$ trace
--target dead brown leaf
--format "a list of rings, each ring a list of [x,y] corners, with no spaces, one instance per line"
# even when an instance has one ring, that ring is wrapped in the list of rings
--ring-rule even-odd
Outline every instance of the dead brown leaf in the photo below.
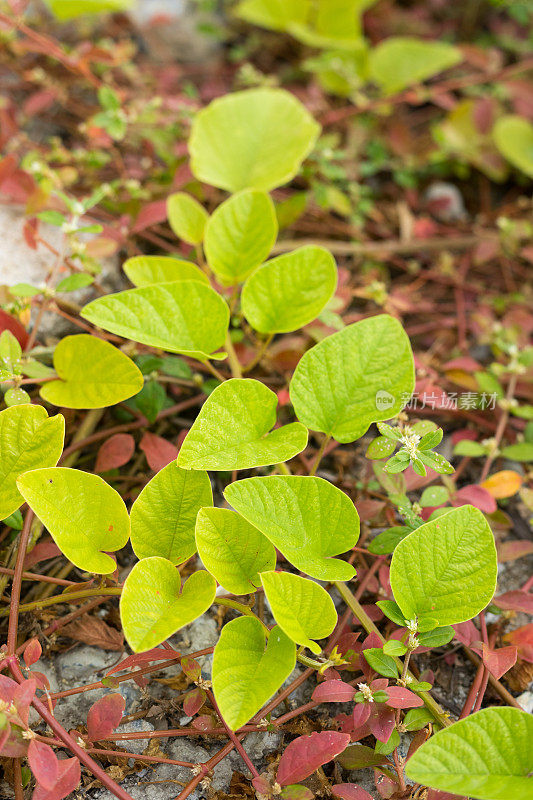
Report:
[[[80,641],[91,646],[99,647],[105,650],[120,651],[124,650],[124,637],[122,633],[106,624],[103,620],[89,614],[85,614],[68,624],[61,630],[61,634],[76,641]]]

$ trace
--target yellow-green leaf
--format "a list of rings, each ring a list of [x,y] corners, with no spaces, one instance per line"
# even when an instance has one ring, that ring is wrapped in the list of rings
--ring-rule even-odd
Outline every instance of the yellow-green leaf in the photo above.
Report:
[[[141,287],[154,284],[185,280],[197,280],[204,283],[209,283],[206,274],[193,263],[185,260],[167,256],[136,256],[129,259],[124,263],[123,268],[130,281],[137,287]]]
[[[205,227],[209,216],[203,207],[195,198],[183,192],[178,192],[169,196],[167,200],[167,213],[170,226],[177,237],[191,245],[198,245],[203,241]]]

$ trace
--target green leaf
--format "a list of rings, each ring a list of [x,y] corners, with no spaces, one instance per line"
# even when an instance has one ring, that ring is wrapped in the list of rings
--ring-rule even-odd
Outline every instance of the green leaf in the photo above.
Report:
[[[203,241],[206,224],[209,218],[208,214],[201,204],[193,197],[183,192],[178,192],[169,196],[167,200],[167,208],[168,220],[171,228],[178,238],[191,245],[198,245]]]
[[[379,674],[392,679],[397,679],[399,674],[398,668],[394,659],[389,655],[385,654],[381,648],[369,648],[363,651],[363,655],[370,666]]]
[[[76,566],[89,572],[108,574],[115,570],[116,562],[106,553],[124,548],[130,536],[130,523],[125,504],[119,494],[100,477],[94,474],[61,467],[43,468],[24,473],[17,479],[17,487],[28,504],[46,527],[65,556]]]
[[[375,752],[384,755],[389,755],[400,743],[400,736],[398,731],[395,727],[391,733],[390,737],[386,742],[376,741]]]
[[[455,509],[419,527],[397,545],[392,558],[390,580],[395,599],[407,619],[435,619],[439,627],[469,620],[481,611],[492,599],[496,585],[497,561],[493,534],[482,513],[472,506],[466,505]]]
[[[230,197],[215,210],[206,227],[204,247],[208,264],[218,278],[227,284],[233,285],[242,281],[260,264],[267,258],[276,240],[278,228],[273,202],[267,193],[255,190],[244,190]]]
[[[350,580],[355,574],[354,568],[344,561],[332,557],[350,550],[357,542],[359,535],[359,518],[354,505],[347,495],[329,482],[317,477],[295,476],[268,476],[244,479],[231,484],[224,491],[225,498],[240,514],[263,533],[290,563],[312,577],[322,580]]]
[[[4,519],[2,521],[3,524],[15,530],[22,530],[23,526],[23,518],[20,510],[16,510],[15,512]]]
[[[377,602],[376,604],[386,616],[400,626],[404,627],[406,623],[405,619],[398,604],[393,601],[386,600]]]
[[[294,331],[308,324],[317,317],[335,292],[337,281],[337,268],[333,257],[326,249],[313,245],[309,245],[272,259],[255,271],[247,280],[243,288],[241,301],[243,314],[254,329],[263,333],[282,333]]]
[[[202,615],[213,603],[216,591],[216,580],[205,570],[195,571],[182,587],[180,573],[172,563],[166,559],[158,557],[143,558],[134,566],[125,581],[120,601],[120,613],[123,630],[129,645],[134,652],[141,652],[155,647],[182,628]]]
[[[366,457],[371,460],[377,460],[389,457],[393,453],[397,443],[396,441],[384,436],[378,436],[369,445],[366,452]]]
[[[152,423],[153,423],[164,406],[167,398],[164,387],[155,380],[149,378],[145,383],[142,389],[134,398],[135,405],[140,412]]]
[[[94,282],[94,276],[92,276],[87,273],[75,273],[64,278],[56,285],[55,290],[57,292],[70,292],[85,288]]]
[[[437,507],[449,501],[450,497],[448,489],[443,486],[430,486],[425,489],[420,500],[420,505],[423,507]]]
[[[196,280],[208,284],[209,281],[205,273],[190,261],[167,256],[135,256],[127,260],[123,265],[123,269],[130,281],[137,287],[142,287],[155,284],[186,280]]]
[[[16,296],[25,297],[32,297],[41,294],[43,290],[40,288],[27,283],[19,283],[8,287],[9,291],[12,295]]]
[[[330,635],[337,622],[337,614],[331,597],[319,584],[291,573],[269,571],[260,574],[266,598],[276,622],[288,637],[298,644],[303,645],[316,654],[321,653],[321,647],[312,639],[322,639]]]
[[[253,379],[230,379],[221,384],[209,395],[183,443],[178,456],[178,464],[185,469],[223,470],[227,471],[253,468],[285,461],[293,457],[303,450],[307,443],[307,430],[299,423],[292,423],[269,432],[276,422],[277,395],[263,384]]]
[[[503,448],[501,453],[503,457],[508,458],[514,461],[525,462],[533,461],[533,443],[525,442],[521,442],[504,448]]]
[[[292,94],[280,89],[258,88],[228,94],[216,99],[196,115],[193,122],[189,144],[192,172],[198,180],[232,192],[247,188],[268,191],[287,182],[296,175],[301,163],[310,153],[320,132],[320,127],[301,103]]]
[[[7,390],[4,395],[4,400],[7,406],[9,407],[17,405],[22,405],[31,403],[31,397],[26,391],[19,387],[12,387]]]
[[[418,454],[419,458],[415,460],[422,462],[422,464],[434,469],[438,474],[450,474],[454,472],[454,468],[441,454],[427,451],[423,451]],[[418,474],[425,475],[425,471],[421,470]]]
[[[404,655],[407,651],[407,646],[400,641],[396,639],[391,639],[383,644],[383,653],[387,655],[392,656],[400,657]]]
[[[424,785],[456,794],[466,795],[477,800],[507,800],[514,798],[529,800],[533,797],[533,779],[529,777],[532,771],[531,744],[533,737],[533,717],[525,712],[514,708],[499,707],[484,709],[440,731],[416,750],[406,765],[406,773],[409,778]]]
[[[198,514],[196,522],[196,545],[204,566],[228,592],[237,596],[252,593],[262,585],[258,573],[274,569],[276,562],[276,552],[269,540],[256,528],[235,512],[227,509],[213,508],[202,508]]]
[[[311,0],[240,0],[237,6],[236,13],[245,20],[250,23],[275,30],[285,31],[290,30],[290,26],[297,23],[305,24],[311,7]]]
[[[168,351],[178,353],[202,360],[224,358],[225,354],[213,353],[223,345],[229,323],[229,310],[226,303],[211,287],[200,282],[188,280],[145,286],[96,299],[83,308],[82,316],[97,326],[131,340]]]
[[[40,390],[41,397],[46,401],[60,407],[85,409],[100,408],[114,405],[138,393],[143,386],[143,379],[140,371],[130,358],[109,343],[89,334],[68,335],[60,341],[54,352],[54,366],[59,379],[43,384]]]
[[[454,455],[457,455],[473,457],[484,455],[487,451],[486,447],[480,443],[464,439],[456,444],[454,448]]]
[[[418,639],[421,646],[433,648],[442,646],[449,643],[453,639],[455,632],[451,626],[444,626],[431,630],[422,632],[418,634]]]
[[[336,759],[345,769],[355,770],[373,766],[390,765],[389,760],[384,756],[375,752],[372,748],[357,744],[353,744],[348,746]]]
[[[152,556],[158,556],[177,564],[184,562],[196,552],[195,525],[198,512],[203,506],[211,506],[213,501],[210,480],[205,472],[180,469],[175,462],[171,462],[156,474],[140,493],[131,508],[131,543],[136,556],[140,559]]]
[[[108,13],[126,10],[132,6],[134,0],[45,0],[45,1],[59,21],[66,21],[85,14],[97,14]]]
[[[24,499],[17,488],[16,481],[19,475],[29,470],[55,466],[61,455],[63,448],[65,425],[64,417],[60,414],[50,418],[42,406],[30,404],[12,406],[0,412],[0,450],[2,455],[0,459],[0,519],[6,518],[22,505]]]
[[[404,717],[403,724],[407,731],[414,731],[422,729],[429,723],[433,723],[434,719],[433,715],[427,708],[421,707],[419,708],[413,708],[408,710]],[[412,689],[412,684],[408,687]]]
[[[265,630],[258,619],[243,616],[227,623],[223,628],[218,642],[214,649],[212,679],[215,698],[224,719],[232,730],[236,730],[249,721],[281,686],[294,669],[296,658],[296,649],[294,644],[277,625],[271,630],[265,647]]]
[[[304,354],[297,366],[290,384],[290,395],[297,417],[311,430],[320,431],[343,443],[351,442],[363,435],[372,422],[393,418],[408,401],[414,387],[414,363],[409,340],[400,323],[389,315],[379,315],[353,324],[327,337]]]
[[[533,179],[533,126],[530,121],[517,115],[504,115],[496,121],[492,133],[496,146],[502,155],[512,164]]]
[[[462,56],[459,49],[445,42],[433,41],[427,41],[412,37],[390,37],[371,49],[369,56],[370,79],[379,84],[385,94],[391,94],[419,83],[461,62]]]
[[[411,531],[411,529],[405,526],[397,526],[384,531],[376,536],[370,542],[367,547],[370,552],[376,554],[380,555],[392,553],[399,542],[401,542]]]
[[[5,368],[8,372],[13,373],[14,368],[18,366],[18,362],[22,355],[21,345],[16,338],[10,331],[6,329],[0,335],[0,367]]]

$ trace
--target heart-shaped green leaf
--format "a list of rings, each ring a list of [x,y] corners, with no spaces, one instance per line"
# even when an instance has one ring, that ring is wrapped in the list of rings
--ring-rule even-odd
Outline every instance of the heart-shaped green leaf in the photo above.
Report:
[[[353,324],[327,337],[304,354],[297,366],[290,383],[290,396],[298,419],[312,430],[321,431],[343,443],[354,441],[365,433],[372,422],[380,421],[394,417],[408,401],[414,388],[414,362],[409,340],[400,323],[390,315],[379,315]]]
[[[65,556],[76,566],[89,572],[108,574],[115,570],[117,564],[106,552],[119,550],[127,543],[130,533],[130,522],[126,507],[120,495],[99,476],[69,468],[56,467],[26,472],[17,479],[17,487],[28,504],[46,527]]]
[[[466,505],[450,511],[418,528],[397,544],[392,558],[390,580],[395,599],[406,619],[432,619],[437,621],[439,627],[469,620],[483,610],[493,597],[496,586],[497,560],[493,534],[483,514],[472,506]]]
[[[60,414],[49,418],[44,408],[38,405],[24,404],[12,406],[0,412],[0,519],[4,519],[21,506],[24,500],[17,487],[16,480],[21,473],[39,468],[55,466],[61,455],[63,448],[65,425],[64,417]]]
[[[227,509],[213,508],[203,508],[199,511],[196,523],[196,543],[200,557],[205,567],[228,592],[237,595],[253,593],[261,584],[259,577],[260,572],[274,569],[276,561],[276,552],[269,540],[256,528],[235,512]]]
[[[517,115],[505,115],[496,121],[493,131],[493,137],[499,151],[508,161],[527,175],[533,178],[533,126],[530,121]]]
[[[247,188],[268,191],[289,181],[297,172],[301,163],[312,150],[320,131],[320,127],[305,108],[292,94],[280,89],[258,88],[228,94],[216,99],[196,115],[192,125],[189,147],[192,172],[198,180],[232,192]]]
[[[201,204],[194,198],[187,194],[182,192],[178,192],[169,196],[167,200],[167,213],[170,226],[177,237],[191,245],[198,245],[203,241],[205,227],[209,216]]]
[[[54,352],[54,366],[59,379],[43,384],[40,390],[41,397],[46,401],[60,407],[85,409],[100,408],[114,405],[137,394],[143,388],[143,378],[141,372],[129,357],[107,342],[89,334],[69,335],[59,342]]]
[[[477,800],[531,800],[533,796],[533,762],[530,745],[533,740],[533,716],[523,711],[508,707],[497,707],[484,709],[440,731],[419,747],[406,764],[406,774],[412,780],[427,786],[457,795],[466,795]]]
[[[322,247],[310,245],[272,259],[259,268],[247,279],[242,292],[242,311],[253,328],[264,333],[282,333],[297,330],[310,322],[318,316],[333,294],[337,283],[337,268],[332,255]]]
[[[130,512],[131,522],[131,541],[133,549],[139,559],[155,556],[166,558],[174,564],[183,563],[196,552],[195,531],[196,516],[202,506],[211,506],[213,501],[211,485],[206,472],[183,470],[173,461],[157,473],[141,492],[133,504]]]
[[[214,353],[223,344],[229,324],[229,309],[222,297],[209,286],[197,281],[188,280],[141,287],[96,299],[83,308],[82,316],[94,324],[119,336],[168,351],[183,354],[200,360],[225,358],[225,353]]]
[[[135,287],[142,287],[155,284],[187,280],[196,280],[208,284],[209,280],[204,272],[191,262],[168,256],[135,256],[127,260],[123,265],[123,270]]]
[[[296,567],[314,578],[331,581],[336,580],[343,581],[350,580],[355,574],[355,570],[349,563],[331,557],[349,551],[357,542],[359,534],[359,517],[351,500],[339,489],[321,478],[300,476],[268,476],[240,480],[229,485],[224,492],[226,499],[243,517],[260,530],[285,557]]]
[[[459,63],[462,59],[461,51],[456,47],[445,42],[435,41],[426,41],[422,39],[413,37],[390,37],[371,49],[369,59],[370,78],[382,87],[384,94],[391,94],[430,78],[434,75]]]
[[[291,573],[269,571],[261,574],[261,581],[274,618],[286,635],[296,643],[307,647],[315,654],[321,653],[321,647],[312,639],[323,639],[331,634],[337,622],[337,614],[331,597],[319,584]]]
[[[236,730],[250,720],[280,687],[295,667],[296,648],[294,644],[277,625],[271,630],[265,647],[265,630],[258,619],[243,616],[228,623],[223,627],[219,640],[214,650],[212,675],[215,698],[224,719],[232,730]]]
[[[253,468],[286,461],[301,452],[307,444],[307,430],[299,423],[292,423],[269,432],[276,422],[277,397],[274,392],[258,381],[251,379],[230,379],[219,385],[208,397],[183,443],[178,456],[178,464],[186,469],[221,470],[227,471]]]
[[[264,192],[253,190],[245,190],[230,197],[215,210],[206,227],[204,247],[208,264],[219,279],[230,285],[241,282],[268,256],[276,239],[278,227],[274,206],[270,196]]]
[[[125,581],[120,601],[120,611],[122,626],[128,643],[134,652],[141,652],[155,647],[171,636],[178,630],[201,616],[213,603],[216,591],[216,581],[206,570],[197,571],[181,586],[180,573],[170,561],[159,557],[144,558],[135,565]]]

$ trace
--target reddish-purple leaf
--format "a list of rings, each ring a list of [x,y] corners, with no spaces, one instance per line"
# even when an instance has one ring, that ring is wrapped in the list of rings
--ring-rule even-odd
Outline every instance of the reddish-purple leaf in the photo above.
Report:
[[[470,504],[474,506],[484,513],[492,513],[496,511],[497,505],[496,501],[492,495],[486,489],[481,486],[473,484],[463,487],[454,494],[451,500],[451,504],[456,507],[461,506],[466,504]]]
[[[159,471],[177,458],[178,452],[178,448],[173,444],[161,437],[147,431],[143,436],[139,446],[145,454],[148,463],[151,469],[155,472]]]
[[[0,310],[0,333],[7,329],[15,336],[24,351],[28,342],[29,337],[26,330],[19,320],[1,309]]]
[[[184,656],[181,660],[180,664],[183,671],[187,677],[194,681],[199,680],[201,673],[201,668],[199,663],[193,658],[189,656]]]
[[[42,561],[48,560],[57,556],[61,555],[61,551],[57,545],[51,540],[47,540],[40,542],[26,555],[24,561],[24,569],[29,570],[36,564]]]
[[[27,667],[30,667],[38,661],[42,653],[42,649],[40,644],[37,638],[34,638],[29,641],[24,650],[23,657],[25,663]]]
[[[371,712],[370,703],[356,703],[354,707],[353,714],[353,727],[357,729],[366,724]]]
[[[135,450],[135,439],[129,434],[123,434],[119,433],[110,437],[99,449],[94,470],[98,473],[103,472],[121,467],[129,461],[133,455]]]
[[[0,699],[6,701],[4,702],[10,703],[14,698],[19,685],[16,681],[0,673]]]
[[[28,724],[29,710],[32,701],[34,697],[37,686],[35,679],[27,679],[18,685],[14,692],[13,701],[17,711],[18,715],[26,725]]]
[[[478,652],[480,648],[476,647],[480,640],[480,633],[472,621],[470,620],[465,622],[454,624],[453,626],[455,633],[455,638],[462,644]]]
[[[531,663],[533,663],[533,623],[531,623],[514,630],[504,635],[503,639],[518,648],[518,656],[522,659]]]
[[[107,676],[116,672],[124,670],[150,662],[154,661],[175,659],[180,657],[180,653],[174,650],[170,650],[166,648],[158,647],[146,651],[129,656],[107,672]]]
[[[253,778],[251,782],[257,794],[267,796],[271,794],[271,786],[267,778],[262,775],[258,775],[260,776]]]
[[[422,698],[407,689],[400,686],[391,686],[386,689],[388,697],[387,705],[393,708],[410,708],[419,707],[424,704]]]
[[[187,693],[183,701],[183,710],[188,717],[193,717],[200,709],[203,705],[206,699],[206,693],[201,687],[196,687]]]
[[[312,696],[313,700],[321,702],[347,702],[353,699],[356,690],[351,685],[340,680],[327,680],[316,687]]]
[[[206,715],[200,715],[193,720],[191,724],[193,728],[203,731],[207,731],[213,729],[215,726],[215,722],[212,716]]]
[[[494,650],[489,649],[484,643],[482,649],[482,656],[483,662],[487,668],[494,676],[498,680],[517,662],[517,646],[508,646]]]
[[[334,785],[332,788],[333,796],[342,800],[373,800],[372,796],[365,790],[355,784],[344,783]]]
[[[120,693],[111,693],[105,695],[92,705],[88,712],[87,719],[88,736],[91,741],[97,741],[105,738],[112,733],[121,721],[125,706],[125,700]]]
[[[498,559],[498,563],[505,563],[509,561],[515,560],[529,554],[533,553],[533,542],[525,540],[511,540],[502,543],[497,547]]]
[[[167,218],[166,200],[147,203],[140,211],[132,228],[132,232],[139,232],[157,223],[164,222]]]
[[[397,782],[391,777],[375,770],[374,771],[374,779],[376,788],[380,796],[386,800],[396,795],[400,788]]]
[[[78,786],[80,782],[80,762],[76,757],[58,761],[58,775],[57,780],[53,788],[48,790],[41,786],[37,786],[32,796],[32,800],[62,800],[70,795]]]
[[[375,708],[372,709],[368,720],[368,725],[375,738],[382,742],[387,742],[395,726],[395,715],[393,710],[382,704],[374,704]]]
[[[533,594],[517,590],[518,591],[511,591],[494,598],[493,603],[503,610],[509,610],[521,612],[533,615]]]
[[[331,760],[345,749],[350,742],[350,735],[331,731],[314,732],[309,736],[302,736],[291,742],[282,754],[277,773],[277,780],[279,784],[284,785],[293,784],[305,779],[323,765]]]
[[[39,785],[48,790],[53,788],[57,781],[59,773],[59,762],[54,752],[50,746],[34,739],[30,741],[27,754],[30,767]]]

